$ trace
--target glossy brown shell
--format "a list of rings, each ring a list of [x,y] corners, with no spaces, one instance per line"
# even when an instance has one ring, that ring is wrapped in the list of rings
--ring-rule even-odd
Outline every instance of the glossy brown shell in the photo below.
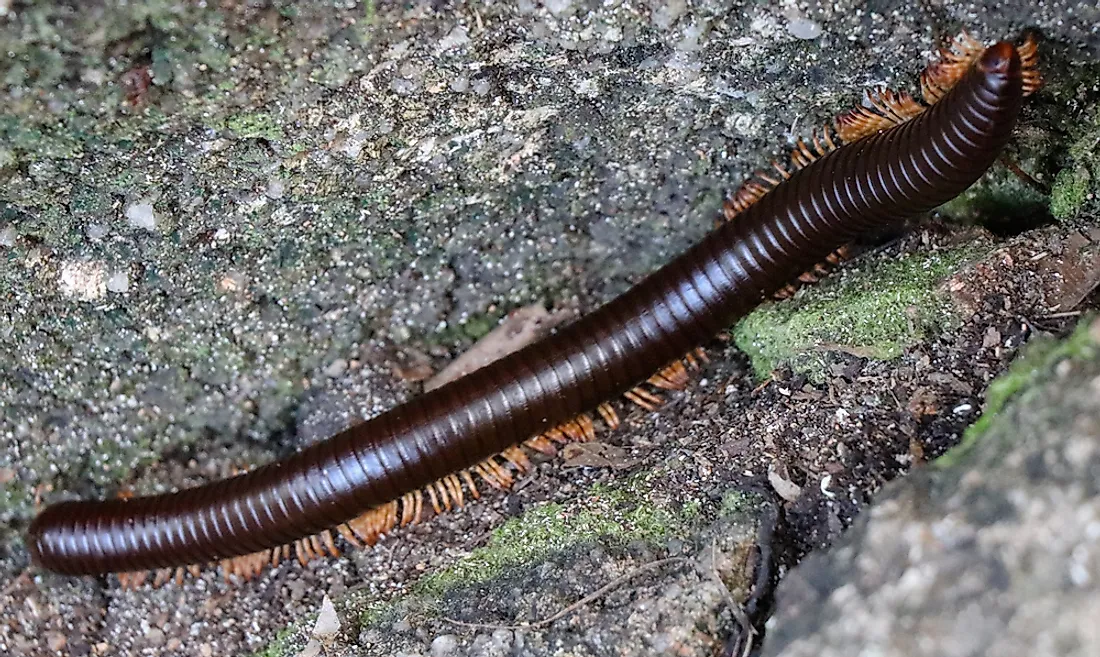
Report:
[[[330,528],[479,461],[613,398],[712,336],[852,238],[930,210],[964,191],[991,165],[1012,133],[1023,98],[1019,57],[1013,45],[1001,43],[988,49],[948,95],[912,121],[837,149],[799,170],[729,223],[613,301],[556,334],[454,382],[423,395],[288,458],[240,476],[175,493],[127,500],[61,502],[44,510],[30,527],[28,544],[34,563],[70,575],[146,570],[208,562],[277,547]]]

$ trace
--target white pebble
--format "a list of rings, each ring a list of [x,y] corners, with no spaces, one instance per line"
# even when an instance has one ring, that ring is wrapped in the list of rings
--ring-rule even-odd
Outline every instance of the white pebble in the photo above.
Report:
[[[126,208],[125,214],[131,227],[144,229],[150,231],[156,230],[157,224],[157,218],[152,203],[142,201],[131,205]]]
[[[811,40],[818,38],[822,32],[821,26],[816,22],[811,20],[800,18],[795,18],[790,21],[787,26],[787,31],[793,36],[798,39]]]
[[[267,197],[273,200],[277,200],[282,198],[285,192],[285,184],[277,178],[271,178],[269,181],[265,192]]]
[[[344,143],[338,150],[350,159],[357,159],[369,138],[369,132],[361,130],[350,136],[346,139]]]
[[[311,639],[303,649],[297,655],[297,657],[318,657],[321,655],[322,647],[320,643],[315,639]]]
[[[122,294],[129,291],[129,281],[128,274],[123,271],[117,271],[108,278],[106,284],[107,290],[114,293]]]
[[[663,3],[651,13],[651,20],[656,27],[663,30],[667,29],[681,17],[687,9],[687,3],[683,0],[671,0]]]
[[[490,83],[488,79],[477,79],[472,86],[472,90],[476,95],[481,96],[487,95],[490,89]]]
[[[60,290],[64,295],[90,301],[100,298],[106,293],[106,274],[104,265],[97,261],[68,261],[62,265],[60,273]]]
[[[451,634],[437,636],[431,643],[430,650],[432,657],[449,657],[455,653],[457,648],[457,638]]]
[[[92,223],[87,226],[86,233],[89,239],[96,241],[103,239],[108,234],[108,228],[101,224]]]
[[[449,85],[451,90],[457,93],[464,93],[469,90],[469,79],[463,75],[459,75],[452,80]]]
[[[464,46],[470,42],[467,27],[460,25],[455,27],[452,31],[438,42],[436,46],[437,53]]]
[[[14,228],[10,226],[0,229],[0,246],[9,248],[13,246],[17,235]]]
[[[567,11],[573,5],[572,0],[545,0],[543,4],[550,13],[555,16],[559,16]]]
[[[342,359],[336,359],[324,369],[324,373],[331,378],[336,378],[342,375],[347,369],[348,364],[346,360]]]

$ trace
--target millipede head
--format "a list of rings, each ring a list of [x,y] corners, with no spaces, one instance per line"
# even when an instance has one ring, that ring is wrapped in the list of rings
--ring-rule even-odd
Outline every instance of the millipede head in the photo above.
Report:
[[[938,61],[932,63],[921,73],[921,89],[925,102],[931,105],[939,101],[958,81],[966,72],[974,61],[985,49],[984,45],[964,30],[947,46],[938,50]]]

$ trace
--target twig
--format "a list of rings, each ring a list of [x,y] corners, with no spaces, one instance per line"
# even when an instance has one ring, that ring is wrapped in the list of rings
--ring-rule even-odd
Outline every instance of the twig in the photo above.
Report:
[[[1015,160],[1006,155],[1002,155],[1000,159],[1001,164],[1003,165],[1022,182],[1029,187],[1042,194],[1047,195],[1051,195],[1051,188],[1039,181],[1021,168]]]
[[[1076,317],[1081,315],[1083,311],[1076,310],[1078,311],[1067,311],[1051,313],[1041,317],[1040,319],[1055,319],[1072,317]]]
[[[636,576],[643,573],[671,563],[679,563],[689,561],[684,557],[672,557],[653,561],[615,579],[592,593],[571,604],[552,615],[539,621],[511,625],[505,624],[470,623],[447,617],[443,617],[440,619],[458,626],[477,629],[505,629],[510,630],[536,628],[547,626],[605,595]]]

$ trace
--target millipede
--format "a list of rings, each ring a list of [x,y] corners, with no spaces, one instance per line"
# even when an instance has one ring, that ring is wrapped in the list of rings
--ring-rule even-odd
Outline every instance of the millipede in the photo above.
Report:
[[[125,586],[180,577],[204,564],[219,563],[227,576],[249,577],[293,554],[300,560],[338,552],[337,541],[371,546],[392,530],[457,507],[480,495],[479,484],[504,489],[531,467],[530,450],[554,453],[558,443],[593,439],[597,419],[614,429],[619,419],[608,401],[622,395],[649,409],[660,401],[654,390],[683,388],[703,355],[699,346],[766,299],[787,296],[802,282],[811,282],[844,257],[843,247],[857,237],[911,219],[957,196],[985,173],[1010,139],[1024,100],[1040,86],[1036,40],[1029,34],[1017,45],[1004,40],[988,47],[962,34],[921,75],[921,100],[904,92],[881,90],[868,93],[865,103],[797,142],[788,160],[752,176],[726,201],[718,225],[704,239],[617,298],[546,338],[285,458],[237,476],[168,494],[97,501],[61,501],[45,508],[31,523],[26,541],[33,562],[42,568],[72,576],[117,573]]]

